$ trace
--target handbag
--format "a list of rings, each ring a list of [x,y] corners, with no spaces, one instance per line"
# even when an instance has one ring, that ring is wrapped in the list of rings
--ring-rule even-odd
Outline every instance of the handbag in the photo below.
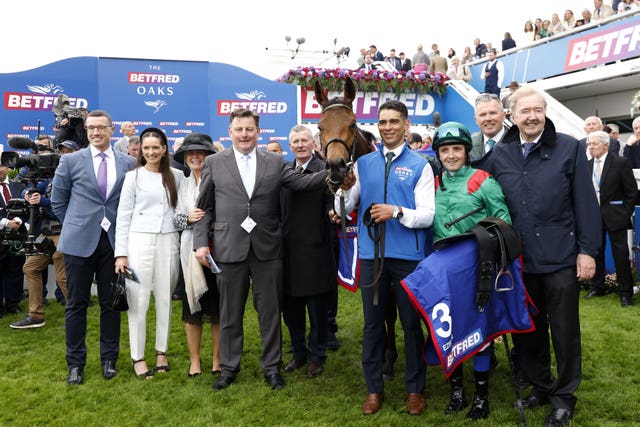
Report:
[[[110,306],[109,306],[112,310],[121,312],[129,309],[126,292],[126,288],[125,281],[126,275],[122,273],[115,273],[112,280],[110,288],[111,294],[109,301]]]

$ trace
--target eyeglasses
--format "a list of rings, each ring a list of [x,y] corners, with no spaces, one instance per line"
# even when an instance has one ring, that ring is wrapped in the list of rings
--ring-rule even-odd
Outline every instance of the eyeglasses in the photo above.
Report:
[[[111,128],[111,126],[99,125],[95,126],[86,126],[85,128],[88,132],[92,132],[96,130],[100,132],[103,132],[109,128]]]
[[[498,100],[500,99],[498,95],[491,93],[483,93],[476,97],[475,104],[476,102],[476,104],[482,101],[491,100]]]

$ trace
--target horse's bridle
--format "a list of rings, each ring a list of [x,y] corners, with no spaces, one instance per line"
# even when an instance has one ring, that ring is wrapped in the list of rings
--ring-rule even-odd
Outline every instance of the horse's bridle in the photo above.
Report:
[[[359,131],[355,122],[352,126],[354,129],[354,135],[351,150],[345,141],[339,138],[334,138],[328,141],[325,146],[323,150],[324,157],[327,158],[327,153],[329,146],[333,143],[338,143],[343,145],[347,152],[350,152],[350,156],[349,160],[346,165],[347,167],[347,171],[350,171],[353,167]],[[347,105],[338,103],[337,104],[333,104],[323,108],[322,113],[330,109],[338,107],[348,109],[346,110],[352,111],[352,108]],[[327,182],[330,188],[336,187],[342,183],[331,180],[329,174],[327,177]]]

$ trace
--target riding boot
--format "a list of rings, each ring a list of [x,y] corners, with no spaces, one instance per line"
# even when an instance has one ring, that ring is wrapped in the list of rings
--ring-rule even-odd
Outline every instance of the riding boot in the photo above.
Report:
[[[447,415],[460,411],[466,407],[468,403],[465,398],[464,393],[463,384],[464,380],[463,375],[463,368],[460,364],[453,372],[450,378],[451,390],[450,401],[444,413]]]
[[[465,417],[475,420],[487,418],[490,412],[488,397],[488,387],[489,371],[485,372],[474,371],[475,392],[473,396],[472,404],[471,408]]]

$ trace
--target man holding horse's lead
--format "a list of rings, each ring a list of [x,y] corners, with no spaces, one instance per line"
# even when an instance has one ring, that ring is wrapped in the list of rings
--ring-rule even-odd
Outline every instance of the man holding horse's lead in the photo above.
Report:
[[[433,172],[427,160],[409,149],[404,138],[410,126],[406,105],[397,101],[388,101],[381,105],[378,112],[378,127],[383,143],[382,149],[360,157],[355,163],[353,173],[349,174],[342,187],[345,199],[345,212],[351,212],[358,203],[358,241],[361,264],[360,279],[364,318],[364,330],[362,359],[368,394],[362,408],[364,414],[373,414],[379,411],[384,398],[383,363],[385,348],[385,315],[391,292],[395,293],[400,319],[404,333],[406,365],[405,376],[408,410],[411,415],[420,415],[426,406],[423,395],[426,369],[422,354],[424,336],[420,319],[406,292],[399,284],[400,280],[410,274],[431,249],[431,229],[435,212]],[[341,213],[338,193],[335,204],[336,212]]]

